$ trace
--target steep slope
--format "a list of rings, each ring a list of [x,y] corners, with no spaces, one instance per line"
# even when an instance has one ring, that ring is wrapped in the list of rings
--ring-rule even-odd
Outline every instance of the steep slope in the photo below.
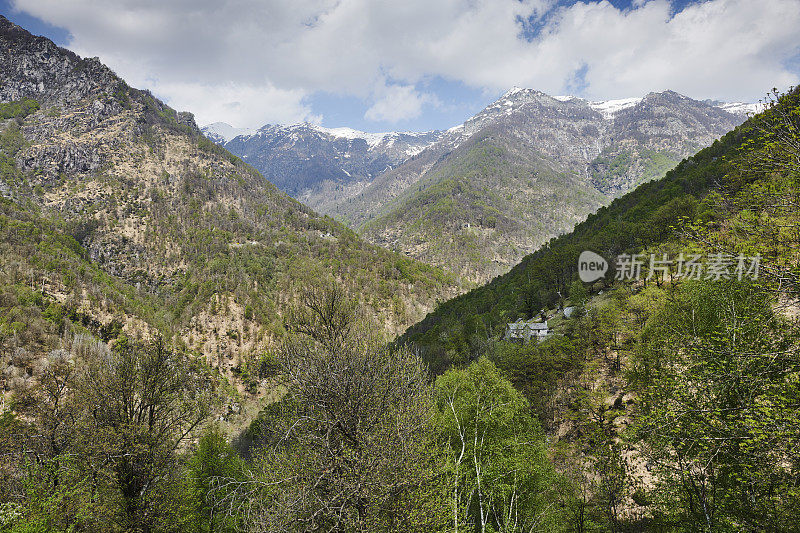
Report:
[[[189,113],[177,113],[146,92],[132,89],[96,59],[83,59],[0,18],[0,90],[2,157],[0,188],[3,198],[2,230],[9,234],[3,257],[8,275],[3,278],[5,293],[19,293],[26,284],[32,299],[4,300],[1,306],[4,319],[20,314],[19,301],[31,303],[43,314],[51,303],[84,317],[97,331],[114,323],[131,335],[164,334],[225,370],[244,373],[257,384],[260,358],[283,333],[283,313],[298,288],[332,276],[338,279],[376,313],[390,333],[419,318],[439,298],[459,290],[449,275],[366,243],[348,229],[289,198],[250,167],[203,136]],[[17,343],[25,324],[2,329],[2,342]]]
[[[464,124],[446,132],[442,140],[395,169],[380,176],[357,197],[332,211],[372,241],[453,271],[469,279],[484,281],[505,272],[526,255],[554,236],[568,231],[588,214],[639,184],[662,175],[682,158],[693,153],[745,119],[712,105],[690,99],[670,91],[650,94],[641,99],[592,103],[572,96],[555,98],[530,89],[515,89]]]
[[[593,187],[615,198],[640,184],[662,176],[682,159],[709,145],[717,138],[743,121],[746,115],[730,113],[723,107],[690,99],[671,90],[660,93],[650,93],[635,105],[614,111],[609,127],[604,136],[602,152],[588,164],[588,171]],[[738,110],[751,108],[732,108]]]
[[[408,329],[399,341],[413,343],[436,370],[469,360],[486,349],[487,339],[499,336],[508,322],[537,315],[542,309],[553,308],[563,303],[577,274],[578,255],[584,250],[592,250],[610,259],[621,253],[637,252],[648,246],[674,241],[676,237],[672,228],[682,223],[707,221],[715,217],[711,192],[720,187],[724,177],[737,172],[737,159],[754,132],[746,125],[737,128],[695,155],[683,161],[661,179],[648,182],[615,200],[576,226],[572,232],[553,239],[537,251],[527,256],[507,274],[497,277],[486,285],[444,303],[422,321]],[[612,267],[599,284],[611,284],[615,272]]]
[[[254,132],[243,132],[224,124],[217,123],[201,129],[211,139],[245,160],[281,189],[316,210],[328,213],[333,206],[346,201],[357,194],[379,174],[399,164],[439,139],[442,133],[437,131],[418,133],[366,133],[346,128],[325,128],[308,123],[285,126],[267,125]]]

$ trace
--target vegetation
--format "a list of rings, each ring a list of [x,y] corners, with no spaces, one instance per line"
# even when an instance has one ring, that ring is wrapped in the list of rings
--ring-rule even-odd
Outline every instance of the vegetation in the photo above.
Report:
[[[649,319],[631,365],[632,376],[642,393],[642,410],[636,429],[646,443],[646,453],[659,480],[651,497],[660,508],[677,510],[671,519],[679,520],[684,528],[714,531],[731,531],[743,528],[783,531],[798,511],[795,491],[796,475],[784,465],[796,463],[796,438],[800,422],[795,409],[800,391],[796,381],[799,361],[797,330],[773,312],[771,294],[747,282],[709,283],[687,283]]]
[[[0,103],[0,119],[23,118],[38,110],[40,108],[40,104],[36,100],[28,98],[24,98],[22,99],[5,103]]]
[[[209,414],[209,389],[203,372],[183,355],[171,351],[160,341],[143,345],[120,338],[112,349],[88,336],[79,334],[65,339],[60,349],[50,353],[47,365],[38,373],[37,386],[17,388],[12,406],[13,412],[5,411],[3,419],[4,455],[14,458],[3,488],[21,510],[24,501],[23,522],[12,521],[15,530],[150,530],[171,528],[170,521],[178,518],[170,513],[169,506],[177,503],[181,483],[178,452]]]
[[[498,371],[489,360],[482,358],[463,370],[451,370],[437,379],[435,396],[437,432],[447,444],[445,465],[451,482],[452,530],[499,531],[560,530],[564,525],[558,509],[551,509],[552,502],[559,499],[558,486],[560,482],[547,458],[544,440],[537,421],[532,417],[527,401]]]
[[[575,499],[566,516],[576,530],[736,531],[747,530],[796,531],[792,518],[797,512],[796,475],[798,332],[794,316],[798,291],[797,196],[798,115],[800,92],[775,94],[767,111],[679,166],[663,180],[641,186],[577,227],[573,234],[554,240],[509,274],[442,305],[401,339],[421,348],[434,368],[463,367],[485,353],[530,401],[544,428],[561,437],[555,449],[557,470],[570,480]],[[649,272],[646,260],[639,283],[615,282],[613,270],[589,288],[575,282],[577,254],[590,248],[610,258],[619,253],[694,254],[760,255],[760,278],[703,276],[693,281]],[[507,321],[546,314],[558,334],[538,345],[522,346],[498,341]],[[569,303],[577,309],[569,320],[558,309]]]
[[[638,252],[655,243],[676,243],[677,238],[672,229],[687,219],[696,222],[706,222],[718,215],[711,192],[720,186],[720,177],[736,172],[740,146],[758,135],[752,124],[745,124],[694,156],[682,162],[661,180],[646,183],[590,216],[570,233],[553,239],[525,258],[507,274],[496,278],[487,284],[446,302],[404,334],[399,342],[411,342],[421,350],[423,356],[436,371],[474,359],[480,347],[479,339],[486,336],[498,336],[508,322],[537,315],[542,309],[558,307],[564,300],[572,283],[577,277],[577,258],[582,250],[592,250],[610,259],[621,253]],[[613,268],[599,284],[609,286],[614,277]]]
[[[3,198],[0,202],[0,351],[3,365],[0,422],[0,531],[200,531],[471,531],[483,533],[534,531],[798,531],[800,357],[797,312],[800,293],[800,91],[774,95],[768,110],[655,182],[642,186],[527,258],[506,276],[444,304],[395,343],[387,343],[386,321],[401,315],[412,291],[434,297],[450,279],[440,271],[364,244],[350,231],[286,199],[235,158],[224,158],[193,136],[191,124],[152,97],[117,84],[106,96],[118,103],[132,133],[118,167],[80,170],[18,169],[18,153],[30,148],[22,131],[62,116],[38,111],[3,124],[0,141]],[[760,255],[760,277],[702,276],[691,281],[645,266],[641,281],[614,280],[614,271],[587,287],[576,276],[577,255],[586,248],[612,257],[618,253]],[[522,344],[501,340],[507,321],[536,316],[547,318],[555,334],[539,343]],[[474,186],[441,176],[442,197],[429,197],[431,212],[444,222],[451,210],[446,194],[479,197]],[[252,393],[253,422],[238,435],[228,416]],[[491,177],[495,163],[508,155],[487,145],[473,153],[487,163],[478,173]],[[474,208],[487,225],[504,226],[487,200]],[[61,195],[74,201],[51,209]]]
[[[231,435],[249,423],[265,403],[280,399],[288,384],[281,370],[280,348],[296,338],[289,312],[305,289],[332,280],[377,324],[369,346],[374,354],[383,340],[415,320],[437,299],[459,290],[456,280],[445,272],[368,244],[351,231],[288,198],[246,164],[201,137],[188,114],[177,113],[147,93],[130,88],[95,60],[82,60],[18,29],[6,38],[48,48],[48,54],[25,54],[33,63],[54,57],[74,65],[36,91],[43,110],[27,100],[3,104],[12,118],[0,124],[0,448],[0,531],[219,531],[251,526],[248,517],[222,506],[221,479],[246,480],[255,463],[245,461],[231,445]],[[430,385],[419,361],[405,354],[428,389]],[[396,502],[393,491],[380,496]]]
[[[417,183],[383,208],[380,215],[364,223],[360,231],[373,242],[383,242],[385,235],[393,235],[393,240],[387,244],[399,250],[413,250],[414,257],[449,270],[468,280],[483,282],[507,271],[508,267],[545,242],[551,235],[568,231],[589,211],[605,203],[605,197],[586,184],[573,173],[553,171],[550,161],[541,154],[520,149],[513,140],[500,139],[489,133],[482,133],[470,139],[442,164],[438,164]]]

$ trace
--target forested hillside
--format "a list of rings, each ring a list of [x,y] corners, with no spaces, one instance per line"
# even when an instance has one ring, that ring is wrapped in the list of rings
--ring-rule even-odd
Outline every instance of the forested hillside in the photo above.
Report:
[[[18,501],[37,502],[25,512],[30,527],[100,531],[152,529],[160,512],[150,505],[185,472],[185,452],[213,417],[223,432],[234,433],[247,425],[264,403],[282,392],[276,353],[287,333],[290,308],[308,286],[335,282],[372,317],[373,335],[383,340],[421,317],[438,300],[461,290],[454,279],[442,271],[366,243],[352,231],[289,198],[243,162],[201,135],[190,113],[177,113],[147,92],[132,88],[96,59],[85,59],[0,18],[0,295],[0,372],[2,443],[0,530],[17,520]],[[64,487],[56,504],[38,498]],[[38,512],[50,517],[37,523]],[[37,472],[28,478],[27,465]]]
[[[553,444],[558,471],[570,479],[578,495],[573,524],[576,530],[647,531],[797,531],[796,453],[800,424],[795,408],[800,391],[796,385],[800,360],[798,329],[800,253],[796,238],[800,223],[797,194],[800,165],[800,92],[794,90],[785,95],[773,94],[769,109],[680,165],[662,180],[639,187],[528,258],[507,275],[444,304],[401,338],[400,343],[417,347],[436,373],[476,364],[487,357],[528,400]],[[588,285],[577,280],[578,256],[582,250],[593,250],[607,257],[642,255],[641,275],[627,280],[629,270],[612,268],[600,280]],[[542,342],[522,345],[502,340],[506,322],[533,316],[547,318],[553,335]],[[688,258],[700,258],[695,270],[686,269]],[[658,261],[673,259],[668,268]]]
[[[457,290],[452,279],[439,271],[365,243],[349,230],[297,203],[262,178],[257,172],[201,135],[189,113],[177,113],[146,92],[130,88],[97,60],[81,58],[2,19],[2,127],[4,227],[4,274],[9,292],[19,283],[36,293],[42,311],[52,304],[83,314],[103,326],[113,322],[129,335],[159,332],[216,364],[242,369],[283,333],[282,312],[299,287],[321,276],[334,276],[358,290],[366,305],[377,311],[387,332],[394,332],[417,319],[440,295]],[[13,316],[16,303],[7,303],[6,323],[22,323]],[[70,255],[49,251],[48,240],[68,249]],[[15,342],[10,331],[1,342]]]
[[[570,233],[553,239],[540,249],[526,257],[507,274],[440,305],[436,310],[406,332],[400,340],[415,343],[434,367],[443,368],[454,362],[465,361],[485,347],[485,339],[504,329],[506,322],[533,317],[544,308],[554,308],[567,297],[571,284],[577,277],[578,255],[584,250],[592,250],[609,259],[626,252],[638,251],[649,245],[680,240],[674,228],[687,222],[705,222],[716,215],[709,195],[714,191],[723,191],[731,173],[738,173],[737,161],[744,144],[750,141],[755,134],[751,124],[737,128],[695,155],[681,162],[662,179],[646,183],[591,215]],[[613,278],[613,270],[604,279],[609,284]]]
[[[442,303],[393,343],[390,334],[417,320],[431,306],[461,289],[446,272],[363,242],[355,233],[288,198],[247,165],[201,135],[189,113],[177,113],[148,93],[131,88],[97,60],[79,57],[0,18],[0,497],[0,532],[483,532],[800,532],[800,415],[800,90],[770,94],[765,110],[665,175],[621,197],[489,284]],[[503,201],[483,189],[491,169],[475,170],[475,160],[514,170],[538,157],[492,146],[491,129],[440,169],[427,197],[439,211],[411,202],[411,213],[443,224],[454,211],[488,223]],[[584,249],[600,253],[614,268],[585,284],[578,275],[578,256]],[[535,317],[547,321],[542,339],[525,342],[506,335],[507,322]],[[468,184],[450,173],[461,161],[475,172]],[[550,200],[556,202],[567,192],[553,189]],[[513,228],[498,215],[497,230]],[[450,197],[470,209],[439,202]],[[541,173],[552,186],[558,175]]]

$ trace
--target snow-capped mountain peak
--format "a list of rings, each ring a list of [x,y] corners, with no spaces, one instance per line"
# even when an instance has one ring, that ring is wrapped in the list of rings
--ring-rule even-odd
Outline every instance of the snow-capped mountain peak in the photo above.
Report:
[[[376,175],[405,161],[440,139],[442,135],[441,131],[419,132],[385,132],[369,133],[346,127],[329,128],[314,123],[305,122],[288,125],[268,124],[256,130],[238,129],[242,133],[230,138],[237,129],[226,124],[213,124],[202,128],[208,137],[242,158],[261,172],[269,180],[290,194],[316,207],[320,206],[315,199],[321,201],[341,195],[353,195]]]

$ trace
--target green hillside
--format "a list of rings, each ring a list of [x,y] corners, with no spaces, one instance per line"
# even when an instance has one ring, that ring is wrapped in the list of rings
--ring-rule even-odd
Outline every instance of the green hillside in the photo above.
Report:
[[[399,251],[411,251],[410,255],[427,263],[443,266],[465,279],[476,281],[486,281],[508,269],[529,251],[537,248],[553,235],[567,232],[589,212],[596,210],[607,199],[571,172],[555,170],[555,165],[541,154],[525,149],[514,139],[495,131],[485,131],[473,137],[417,183],[384,207],[384,214],[366,223],[360,231],[367,239]]]
[[[83,59],[2,19],[0,38],[3,42],[1,91],[18,96],[0,105],[0,189],[3,205],[3,292],[13,295],[0,303],[0,343],[8,348],[1,359],[28,381],[32,370],[58,342],[65,330],[62,317],[92,325],[90,331],[98,336],[101,328],[136,338],[159,334],[222,372],[244,394],[266,394],[262,361],[285,335],[285,310],[303,287],[327,278],[340,280],[376,317],[382,332],[392,336],[420,318],[439,300],[457,293],[458,285],[451,275],[365,242],[350,230],[289,198],[248,165],[201,135],[190,114],[176,112],[145,91],[133,89],[96,59]],[[36,349],[20,340],[37,336]],[[28,83],[31,77],[42,81],[41,87]],[[12,355],[22,345],[25,355]]]
[[[507,274],[442,304],[423,320],[406,331],[399,341],[413,343],[434,368],[441,370],[452,364],[470,361],[485,348],[485,339],[503,331],[507,322],[535,316],[544,308],[553,308],[566,299],[573,281],[577,279],[577,257],[584,250],[592,250],[607,258],[613,258],[619,254],[636,252],[654,244],[669,243],[678,244],[682,241],[673,228],[683,225],[707,222],[719,215],[713,202],[716,193],[730,193],[729,188],[740,186],[737,177],[742,175],[739,165],[743,149],[758,133],[747,123],[729,133],[709,147],[682,162],[662,179],[646,183],[591,215],[570,233],[551,240],[543,247],[526,257]],[[596,290],[612,283],[614,273],[612,268]]]

